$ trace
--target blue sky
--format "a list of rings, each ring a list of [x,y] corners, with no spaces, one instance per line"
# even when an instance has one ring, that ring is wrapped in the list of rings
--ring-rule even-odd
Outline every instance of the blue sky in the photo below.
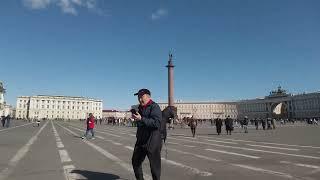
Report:
[[[140,88],[150,88],[155,101],[167,101],[167,71],[165,67],[169,50],[173,52],[175,66],[175,98],[186,101],[233,100],[261,97],[279,85],[293,93],[319,91],[320,87],[319,71],[320,63],[320,0],[267,0],[177,0],[173,1],[165,0],[158,1],[154,0],[129,1],[123,0],[2,0],[0,4],[0,80],[4,82],[7,90],[6,98],[8,103],[15,105],[17,96],[43,94],[93,97],[104,100],[104,108],[126,109],[137,101],[132,94]]]

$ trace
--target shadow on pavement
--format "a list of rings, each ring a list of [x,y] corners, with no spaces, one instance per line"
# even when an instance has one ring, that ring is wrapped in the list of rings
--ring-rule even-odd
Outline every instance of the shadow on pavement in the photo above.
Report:
[[[176,137],[192,137],[192,135],[171,135],[169,136]]]
[[[73,137],[78,138],[82,138],[82,136],[78,136],[74,135]]]
[[[87,179],[90,180],[116,180],[121,178],[119,176],[107,173],[96,172],[92,171],[82,170],[74,170],[72,171],[71,172],[71,173],[75,173],[81,175]]]

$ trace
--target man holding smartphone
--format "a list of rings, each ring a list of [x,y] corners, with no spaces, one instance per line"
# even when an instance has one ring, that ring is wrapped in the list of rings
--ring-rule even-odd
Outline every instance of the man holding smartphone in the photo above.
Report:
[[[146,156],[148,157],[150,163],[150,167],[153,180],[160,180],[161,170],[161,153],[162,143],[160,131],[160,126],[162,118],[162,113],[160,108],[158,104],[152,101],[150,91],[147,89],[141,89],[133,95],[138,96],[138,100],[140,105],[138,111],[131,110],[132,116],[137,124],[136,142],[132,158],[132,163],[136,179],[139,180],[144,180],[142,168],[142,164]]]

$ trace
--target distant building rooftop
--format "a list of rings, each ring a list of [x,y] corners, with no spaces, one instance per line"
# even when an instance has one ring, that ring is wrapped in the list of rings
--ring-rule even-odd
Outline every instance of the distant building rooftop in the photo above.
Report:
[[[33,96],[19,96],[19,98],[25,98],[34,97],[38,98],[37,97],[41,98],[42,97],[57,98],[67,98],[80,99],[91,100],[98,101],[102,102],[102,100],[100,100],[92,98],[87,97],[75,96],[71,96],[55,95],[37,95]]]

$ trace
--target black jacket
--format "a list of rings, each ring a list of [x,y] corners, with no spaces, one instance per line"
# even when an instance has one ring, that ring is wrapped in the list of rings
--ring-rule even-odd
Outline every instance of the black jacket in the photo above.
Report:
[[[142,117],[141,121],[137,121],[137,127],[138,127],[136,135],[137,140],[136,143],[137,146],[144,146],[148,148],[151,147],[159,147],[157,146],[162,144],[161,139],[160,129],[162,117],[162,112],[159,106],[159,105],[154,102],[153,102],[145,107],[139,106],[139,113]]]
[[[226,127],[231,127],[229,128],[233,127],[233,120],[231,118],[227,118],[226,117],[225,122]]]

